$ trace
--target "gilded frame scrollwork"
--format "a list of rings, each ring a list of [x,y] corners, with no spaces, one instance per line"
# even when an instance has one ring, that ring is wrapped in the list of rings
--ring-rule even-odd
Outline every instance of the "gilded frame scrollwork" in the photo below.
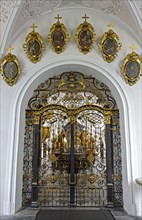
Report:
[[[109,63],[113,61],[114,61],[117,56],[118,53],[122,46],[123,45],[119,42],[119,38],[118,36],[112,29],[113,26],[111,22],[108,26],[109,28],[108,32],[105,32],[102,37],[101,40],[100,44],[99,45],[100,52],[102,53],[103,59]]]
[[[69,42],[70,36],[68,33],[67,29],[63,23],[61,23],[59,19],[63,18],[58,15],[58,16],[54,18],[57,19],[57,22],[52,25],[50,29],[50,33],[47,38],[53,50],[58,54],[59,54],[64,51],[65,48],[68,42]]]
[[[87,18],[90,18],[85,15],[85,17],[81,17],[85,19],[85,21],[79,25],[79,26],[76,30],[76,32],[74,38],[79,48],[82,53],[86,54],[92,50],[94,42],[96,41],[96,36],[94,28],[91,24],[86,21]]]
[[[8,48],[8,49],[10,52],[4,56],[4,57],[1,61],[1,66],[0,71],[4,81],[10,86],[13,86],[17,81],[21,73],[21,65],[18,59],[15,55],[11,53],[11,50],[13,50],[13,48]]]
[[[36,28],[38,27],[33,24],[33,25],[30,27],[34,29],[27,35],[27,36],[25,40],[25,43],[23,45],[24,51],[26,52],[27,56],[31,62],[36,63],[40,61],[44,50],[45,50],[45,46],[42,36],[37,32],[35,32],[35,28]]]
[[[134,49],[136,49],[135,45],[133,45],[130,47],[132,50],[133,51],[124,58],[123,63],[121,67],[121,72],[123,75],[126,83],[130,85],[131,86],[135,84],[139,79],[142,71],[142,59],[138,54],[134,52]]]

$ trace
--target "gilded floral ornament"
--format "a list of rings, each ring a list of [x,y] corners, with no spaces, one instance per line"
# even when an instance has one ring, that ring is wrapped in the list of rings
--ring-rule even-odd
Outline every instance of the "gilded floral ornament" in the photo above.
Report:
[[[118,36],[112,29],[113,25],[110,22],[108,26],[109,28],[108,32],[105,32],[102,37],[101,40],[99,47],[100,50],[103,56],[104,60],[108,62],[109,63],[113,61],[114,61],[117,56],[118,53],[122,46],[123,45],[119,42],[119,38]]]
[[[90,18],[85,15],[85,17],[81,17],[86,20],[85,21],[79,25],[79,26],[76,31],[74,38],[79,48],[82,53],[86,54],[91,51],[92,48],[94,43],[96,40],[96,35],[94,31],[94,29],[92,25],[86,21],[87,18]]]
[[[10,86],[12,86],[17,82],[19,75],[20,77],[21,71],[21,66],[19,61],[17,57],[13,54],[10,52],[14,49],[10,47],[9,49],[8,47],[9,53],[6,55],[5,55],[1,62],[1,65],[0,72],[3,77],[4,81]]]
[[[58,16],[54,18],[57,19],[57,22],[53,24],[51,28],[50,29],[50,34],[48,35],[48,39],[50,43],[53,50],[58,54],[59,54],[64,51],[65,47],[68,42],[70,38],[70,34],[69,36],[67,29],[64,24],[60,22],[61,17],[58,15]]]
[[[38,27],[33,24],[33,25],[30,27],[34,29],[27,35],[27,36],[25,40],[25,43],[23,45],[24,50],[26,53],[28,57],[31,62],[36,63],[40,61],[42,56],[43,50],[45,50],[45,46],[42,36],[37,32],[35,32],[35,28],[36,28]]]
[[[124,77],[126,83],[130,85],[131,86],[135,84],[139,79],[142,71],[142,59],[138,54],[134,52],[134,49],[136,49],[136,47],[137,46],[133,45],[130,47],[132,50],[131,54],[129,54],[124,58],[123,63],[121,67],[121,71]]]

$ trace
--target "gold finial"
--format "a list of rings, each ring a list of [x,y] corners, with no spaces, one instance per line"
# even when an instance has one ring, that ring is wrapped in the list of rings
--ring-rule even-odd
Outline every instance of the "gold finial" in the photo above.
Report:
[[[57,17],[54,18],[57,19],[57,22],[61,22],[59,20],[63,18],[59,16],[59,13]]]
[[[90,18],[86,16],[86,13],[84,17],[81,18],[85,19],[85,23],[86,21],[86,19]]]
[[[111,21],[107,26],[108,28],[109,26],[109,30],[112,30],[113,26],[114,27]]]
[[[133,44],[129,47],[133,50],[132,51],[133,53],[136,48],[137,48],[136,45]]]
[[[37,29],[37,26],[33,24],[33,25],[29,27],[33,28],[33,30],[34,32],[36,27]]]
[[[11,53],[12,49],[13,50],[15,49],[10,46],[10,47],[6,49],[10,52],[8,53]]]

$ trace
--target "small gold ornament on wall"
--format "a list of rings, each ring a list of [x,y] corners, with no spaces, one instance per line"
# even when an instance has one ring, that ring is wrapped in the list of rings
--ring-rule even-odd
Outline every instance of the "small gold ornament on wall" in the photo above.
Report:
[[[1,74],[2,75],[4,80],[9,86],[13,86],[17,81],[19,76],[21,73],[21,66],[19,61],[17,57],[13,54],[10,52],[14,49],[10,47],[9,49],[8,47],[9,53],[6,55],[5,55],[1,62],[1,66],[0,70]]]
[[[64,24],[60,22],[61,21],[59,20],[63,18],[58,15],[58,16],[54,18],[57,19],[57,22],[53,24],[51,28],[50,29],[50,33],[47,38],[48,38],[49,41],[53,50],[58,54],[59,54],[64,51],[65,47],[67,44],[70,38],[70,34],[69,36],[67,29]]]
[[[102,37],[101,40],[99,47],[100,50],[103,56],[104,60],[108,62],[109,63],[113,61],[114,61],[117,56],[118,53],[122,46],[123,45],[119,42],[119,38],[117,34],[112,30],[113,26],[112,23],[110,23],[107,25],[109,28],[108,32],[105,32]]]
[[[86,54],[91,51],[92,48],[94,43],[96,40],[96,35],[94,29],[94,28],[91,24],[86,21],[89,17],[86,16],[86,13],[84,17],[81,18],[85,19],[85,21],[79,25],[79,26],[76,31],[74,38],[79,48],[82,53]]]
[[[35,32],[35,28],[36,28],[38,27],[33,24],[31,27],[33,29],[27,36],[25,40],[25,43],[23,45],[24,50],[26,53],[28,57],[31,62],[36,63],[40,61],[42,56],[43,50],[45,50],[45,46],[42,36],[37,32]]]
[[[123,63],[121,67],[121,71],[124,77],[126,83],[130,85],[131,86],[133,85],[139,80],[141,72],[142,72],[142,58],[136,53],[133,51],[137,48],[136,47],[135,45],[131,45],[130,47],[132,50],[131,54],[129,54],[124,58]]]

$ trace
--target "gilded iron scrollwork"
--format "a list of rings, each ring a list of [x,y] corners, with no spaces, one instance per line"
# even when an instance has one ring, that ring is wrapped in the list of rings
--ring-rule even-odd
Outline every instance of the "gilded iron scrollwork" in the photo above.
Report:
[[[109,63],[113,61],[114,61],[117,56],[118,53],[121,48],[122,44],[119,42],[119,38],[117,34],[112,30],[113,25],[111,23],[107,26],[109,27],[109,31],[104,33],[101,39],[101,41],[99,47],[100,50],[103,56],[104,60],[108,62]]]
[[[11,52],[13,49],[14,48],[8,48],[8,49],[10,52],[3,58],[1,62],[1,66],[0,70],[1,74],[2,75],[4,80],[9,86],[13,86],[17,81],[19,76],[21,73],[21,66],[19,61],[17,57],[13,54]]]
[[[139,80],[141,72],[142,72],[142,59],[138,54],[134,52],[134,49],[136,49],[136,47],[137,46],[133,45],[130,47],[132,50],[131,54],[128,54],[124,59],[123,63],[121,67],[121,71],[124,77],[126,83],[130,85],[131,86],[133,85]]]
[[[44,49],[45,51],[45,46],[42,36],[37,32],[35,32],[35,28],[36,28],[38,27],[33,24],[33,25],[30,27],[34,29],[27,35],[27,36],[25,40],[25,43],[23,45],[24,50],[26,53],[28,57],[31,62],[36,63],[41,60],[42,55],[43,51]]]
[[[66,72],[61,75],[62,76],[51,78],[50,78],[43,83],[41,83],[35,91],[33,96],[30,100],[28,106],[29,104],[29,109],[40,109],[40,108],[52,103],[56,104],[60,104],[62,105],[62,109],[60,110],[66,111],[64,106],[74,106],[75,108],[85,104],[91,104],[93,103],[103,107],[103,108],[116,109],[117,107],[116,103],[113,97],[111,96],[109,88],[103,83],[98,81],[97,79],[93,79],[92,77],[83,76],[81,73],[77,72]],[[60,94],[64,94],[61,100],[60,98]],[[48,118],[50,115],[52,118],[52,114],[48,114]]]
[[[70,38],[70,34],[69,36],[67,29],[64,24],[60,22],[61,17],[58,15],[58,16],[54,18],[57,19],[57,22],[53,24],[51,28],[50,29],[50,34],[48,35],[48,39],[51,45],[53,50],[57,53],[59,54],[64,51],[65,47],[68,42]]]
[[[87,54],[90,50],[91,52],[91,50],[93,46],[93,44],[96,40],[96,35],[94,31],[94,29],[92,25],[86,21],[87,18],[90,18],[85,15],[85,17],[81,17],[85,19],[86,20],[82,23],[81,23],[77,29],[74,37],[76,42],[77,43],[79,48],[82,53]]]

